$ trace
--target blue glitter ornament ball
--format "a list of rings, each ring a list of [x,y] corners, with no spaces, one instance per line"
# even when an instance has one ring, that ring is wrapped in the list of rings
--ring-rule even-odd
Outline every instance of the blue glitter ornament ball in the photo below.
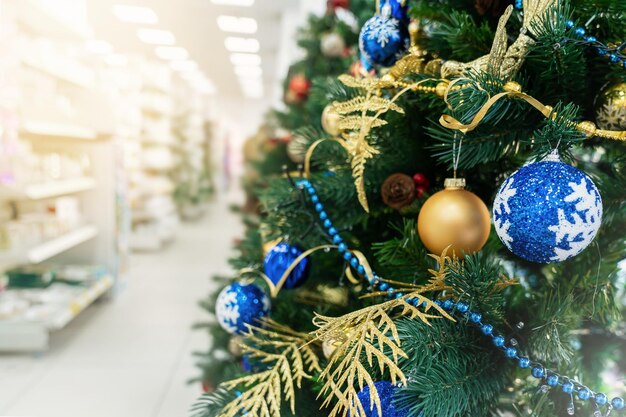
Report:
[[[265,273],[276,286],[284,273],[291,264],[302,254],[302,250],[296,246],[281,242],[273,247],[266,255],[264,261],[264,269]],[[308,277],[310,267],[309,258],[304,258],[297,264],[287,278],[282,288],[287,289],[293,289],[303,284]]]
[[[362,28],[359,37],[359,46],[362,56],[368,61],[376,65],[388,67],[392,65],[405,54],[410,42],[408,28],[406,22],[398,19],[391,15],[391,7],[386,7],[382,13],[374,16],[367,21]]]
[[[383,415],[379,416],[376,406],[370,402],[370,388],[366,385],[357,395],[365,411],[365,417],[405,417],[408,410],[399,409],[393,405],[393,397],[397,389],[395,385],[388,381],[378,381],[374,383],[380,399],[382,414]]]
[[[245,284],[236,282],[222,289],[217,299],[216,306],[216,313],[217,319],[222,328],[232,334],[242,334],[246,333],[248,329],[246,325],[259,326],[258,320],[270,313],[270,300],[266,293],[261,288],[254,284]]]
[[[540,263],[547,263],[566,260],[580,253],[592,242],[601,224],[603,208],[600,193],[590,177],[580,170],[560,161],[557,154],[554,152],[542,161],[526,165],[511,175],[501,186],[495,198],[493,209],[493,217],[497,234],[508,249],[518,256],[529,261]]]

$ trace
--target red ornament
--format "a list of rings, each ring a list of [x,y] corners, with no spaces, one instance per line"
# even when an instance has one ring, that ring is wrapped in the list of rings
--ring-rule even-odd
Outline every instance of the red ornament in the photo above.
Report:
[[[290,79],[288,87],[288,91],[286,95],[288,102],[293,102],[298,103],[303,101],[307,98],[311,88],[311,83],[304,74],[300,73],[295,75]]]
[[[348,0],[327,0],[327,10],[335,12],[333,11],[338,8],[349,9],[350,1]]]
[[[215,390],[215,386],[206,381],[203,381],[202,384],[202,388],[203,392],[208,393],[214,392]]]
[[[413,180],[416,186],[424,186],[425,188],[429,188],[430,184],[430,182],[428,178],[422,173],[417,173],[413,175]]]

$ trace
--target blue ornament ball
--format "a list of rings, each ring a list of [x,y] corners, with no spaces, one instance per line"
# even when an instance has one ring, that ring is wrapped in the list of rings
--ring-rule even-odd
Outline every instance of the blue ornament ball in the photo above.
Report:
[[[495,198],[493,209],[493,215],[496,232],[506,247],[516,255],[531,262],[546,263],[565,260],[577,255],[589,245],[596,235],[601,224],[603,208],[599,191],[589,176],[580,170],[559,160],[558,154],[554,153],[542,161],[529,164],[521,168],[510,176],[501,186]]]
[[[229,285],[222,290],[217,298],[216,307],[216,315],[219,323],[223,329],[232,334],[246,334],[248,329],[246,325],[259,326],[258,320],[269,314],[271,305],[269,298],[263,289],[254,284],[247,284],[236,282]]]
[[[399,408],[394,405],[393,400],[394,394],[396,393],[397,387],[389,381],[378,381],[374,383],[380,399],[382,414],[379,416],[378,411],[375,405],[370,402],[370,389],[367,384],[357,395],[365,411],[365,417],[405,417],[408,413],[408,410]]]
[[[409,22],[408,9],[408,0],[381,0],[379,3],[379,13],[384,14],[389,13],[393,17],[397,19],[402,22]]]
[[[266,255],[264,261],[264,269],[265,273],[274,284],[277,285],[280,279],[291,264],[302,254],[302,250],[296,246],[281,242],[273,247]],[[303,284],[308,277],[310,266],[308,257],[301,260],[294,268],[287,278],[282,288],[287,289],[293,289]]]
[[[403,56],[408,48],[410,42],[408,29],[406,23],[394,17],[390,13],[390,9],[387,9],[388,14],[375,15],[366,22],[362,28],[359,37],[359,46],[362,57],[368,62],[386,67],[393,65],[397,60]]]

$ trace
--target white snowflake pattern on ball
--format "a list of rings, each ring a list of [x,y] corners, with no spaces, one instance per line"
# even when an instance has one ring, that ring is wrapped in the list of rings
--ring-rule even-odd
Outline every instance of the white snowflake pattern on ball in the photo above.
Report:
[[[375,40],[382,48],[390,41],[390,38],[400,36],[399,27],[399,21],[392,17],[381,16],[380,18],[370,20],[368,30],[368,40]]]
[[[566,196],[564,201],[569,202],[576,202],[576,212],[571,215],[572,221],[568,220],[565,215],[563,209],[558,209],[558,224],[547,227],[549,230],[555,233],[556,244],[567,243],[570,249],[563,249],[558,247],[554,248],[555,254],[550,260],[557,261],[561,261],[576,255],[589,245],[595,236],[601,224],[602,212],[602,206],[599,195],[593,188],[589,190],[586,178],[581,178],[580,184],[573,182],[567,183],[572,190],[572,193]]]
[[[498,235],[507,248],[511,250],[513,239],[509,234],[511,223],[509,219],[503,222],[503,214],[510,214],[511,210],[509,204],[509,199],[517,194],[517,189],[512,187],[514,181],[513,177],[509,177],[505,182],[499,192],[498,192],[495,200],[493,209],[494,213],[494,224]]]
[[[219,295],[216,304],[216,313],[218,320],[224,329],[231,333],[235,333],[237,330],[237,325],[240,315],[236,297],[237,297],[237,293],[226,288]]]

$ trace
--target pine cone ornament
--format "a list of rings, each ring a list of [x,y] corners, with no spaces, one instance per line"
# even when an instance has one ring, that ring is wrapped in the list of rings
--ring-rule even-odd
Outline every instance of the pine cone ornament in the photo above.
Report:
[[[384,203],[391,208],[398,210],[411,204],[415,200],[416,196],[415,184],[410,176],[396,172],[387,178],[382,185],[381,190],[381,195]]]

